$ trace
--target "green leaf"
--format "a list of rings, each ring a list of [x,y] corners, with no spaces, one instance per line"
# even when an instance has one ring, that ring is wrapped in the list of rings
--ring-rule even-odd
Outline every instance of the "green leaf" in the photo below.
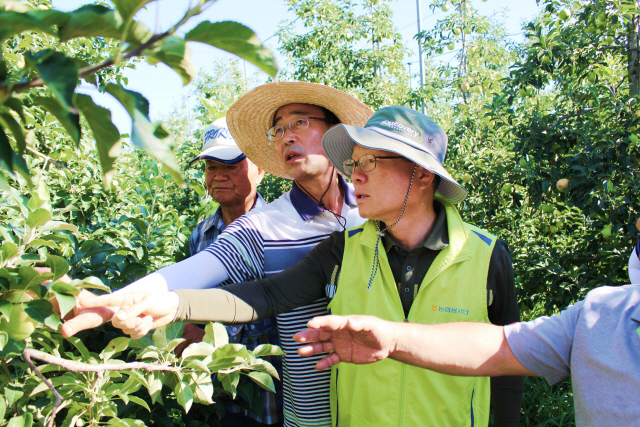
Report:
[[[51,279],[53,277],[51,273],[40,273],[30,266],[23,266],[18,269],[18,273],[21,279],[21,283],[16,288],[25,290],[32,289],[39,290],[40,285],[43,281]]]
[[[39,239],[34,239],[27,245],[26,249],[30,249],[31,248],[41,246],[45,246],[54,249],[59,249],[59,247],[55,242],[47,240]]]
[[[13,407],[14,403],[15,403],[24,395],[24,391],[22,387],[10,384],[4,386],[4,395],[6,399],[7,405],[9,407]]]
[[[57,280],[64,276],[69,270],[69,265],[67,261],[63,258],[58,256],[52,255],[47,254],[46,260],[46,264],[51,268],[51,272],[54,276],[53,281]],[[70,288],[68,289],[75,289],[75,293],[72,291],[56,291],[59,292],[66,292],[76,294],[80,291],[70,285],[64,284]],[[60,284],[54,284],[54,286],[60,286]]]
[[[113,3],[121,16],[125,23],[131,20],[138,11],[153,0],[113,0]]]
[[[178,403],[186,410],[187,414],[193,402],[193,394],[191,388],[183,381],[181,381],[175,386],[174,391]]]
[[[2,11],[0,14],[0,42],[16,34],[26,31],[42,32],[52,35],[56,35],[55,30],[49,25],[27,14],[11,11]]]
[[[60,316],[63,318],[68,313],[73,310],[76,304],[76,300],[75,296],[66,294],[56,293],[55,297],[59,305],[60,311]]]
[[[123,351],[127,349],[131,339],[127,337],[117,337],[110,341],[108,345],[105,347],[101,353],[101,358],[105,361],[109,359],[114,355]]]
[[[5,241],[0,248],[0,254],[2,262],[3,263],[15,257],[18,253],[18,247],[14,243],[9,241]]]
[[[0,124],[3,124],[6,128],[10,129],[14,137],[17,146],[20,153],[24,153],[26,147],[26,143],[24,131],[21,125],[8,113],[0,114]]]
[[[182,337],[184,327],[184,323],[178,322],[175,323],[171,323],[165,326],[156,329],[153,334],[152,337],[154,343],[160,350],[167,351],[170,342],[175,339]]]
[[[68,341],[69,342],[75,346],[82,356],[82,358],[86,360],[90,359],[91,355],[86,347],[79,338],[75,337],[69,337],[64,339]]]
[[[212,399],[214,391],[211,375],[210,373],[200,373],[194,380],[195,385],[194,392],[194,401],[198,403],[207,404],[212,404],[214,403]],[[193,373],[191,377],[196,377]]]
[[[275,393],[275,388],[274,383],[272,378],[269,374],[261,372],[256,372],[254,371],[247,374],[245,374],[249,377],[257,384],[264,389]]]
[[[3,395],[0,395],[0,421],[5,419],[4,418],[6,413],[6,403]]]
[[[59,30],[60,40],[65,41],[79,37],[91,38],[92,37],[105,37],[114,38],[120,40],[122,39],[125,22],[119,13],[112,9],[103,6],[95,5],[86,5],[70,13],[70,19]],[[134,20],[130,25],[125,41],[129,43],[133,46],[139,45],[149,40],[153,34],[146,26]]]
[[[151,412],[151,411],[147,403],[143,400],[133,395],[129,395],[129,400],[143,407],[148,411]]]
[[[49,25],[61,27],[69,20],[70,16],[69,14],[56,10],[51,9],[49,10],[33,10],[26,12],[26,16],[27,15]]]
[[[52,305],[49,301],[42,299],[38,299],[23,303],[23,307],[26,313],[33,319],[41,323],[43,323],[54,314]]]
[[[218,373],[218,379],[222,384],[224,389],[231,395],[234,400],[237,393],[237,387],[240,377],[240,373],[236,371],[229,373]]]
[[[64,128],[78,147],[81,135],[81,131],[79,115],[77,112],[72,112],[62,107],[58,101],[53,98],[47,97],[34,97],[34,102],[43,106],[53,115]]]
[[[184,366],[195,370],[198,371],[202,371],[208,373],[210,376],[211,372],[210,370],[207,366],[203,361],[197,359],[193,359],[186,362]]]
[[[272,77],[276,76],[278,70],[278,66],[275,57],[270,49],[266,48],[251,29],[241,24],[235,22],[227,21],[213,23],[206,21],[200,23],[193,29],[186,34],[185,40],[201,42],[221,49],[238,56],[253,64],[265,72]]]
[[[75,100],[76,106],[80,110],[87,120],[95,138],[99,158],[102,171],[105,178],[105,187],[109,187],[111,181],[115,173],[114,163],[119,155],[121,142],[120,133],[111,120],[111,112],[107,109],[99,106],[94,103],[90,96],[77,94]]]
[[[16,341],[10,338],[5,345],[0,353],[0,359],[5,359],[15,357],[20,357],[26,347],[25,341]]]
[[[96,289],[104,291],[110,294],[110,288],[106,285],[104,285],[100,279],[96,277],[91,276],[80,280],[76,279],[71,281],[71,285],[77,288],[90,289]]]
[[[0,316],[1,314],[8,322],[9,318],[10,312],[12,308],[13,304],[7,300],[3,299],[4,300],[0,300]]]
[[[51,213],[47,209],[39,208],[29,213],[27,220],[27,226],[31,228],[41,227],[43,226],[52,219]]]
[[[43,50],[34,54],[29,52],[25,55],[25,59],[29,62],[33,62],[36,70],[38,74],[51,90],[65,109],[72,112],[76,111],[73,105],[73,96],[78,80],[78,67],[76,63],[73,59],[66,57],[62,52],[55,52],[48,50]]]
[[[186,359],[190,357],[204,357],[211,356],[215,350],[215,347],[209,343],[205,342],[200,342],[198,343],[194,343],[190,344],[187,348],[185,348],[182,354],[182,358]]]
[[[171,68],[181,76],[183,80],[183,85],[186,85],[197,76],[197,72],[191,60],[191,50],[184,40],[175,36],[170,36],[161,41],[163,46],[150,52],[146,55],[146,59],[150,64],[154,65],[158,62],[162,62]]]
[[[170,174],[177,183],[181,185],[183,182],[179,166],[173,152],[173,139],[158,125],[153,124],[149,118],[149,102],[139,93],[127,90],[113,84],[108,84],[105,91],[112,95],[125,107],[133,121],[131,139],[135,145],[145,150],[153,157],[167,167]]]
[[[283,355],[284,353],[280,347],[274,345],[268,344],[264,344],[256,347],[252,352],[255,357],[274,356]]]
[[[51,290],[57,293],[64,294],[72,295],[73,296],[78,295],[81,291],[80,289],[70,284],[59,281],[52,283]]]
[[[13,164],[14,152],[10,144],[9,140],[2,127],[0,127],[0,167],[6,170],[9,174],[13,176]]]
[[[162,404],[162,389],[164,381],[165,376],[163,372],[155,371],[157,372],[152,372],[148,375],[147,382],[149,395],[150,395],[152,400],[152,404],[158,403]]]
[[[222,347],[228,344],[229,342],[228,334],[226,328],[221,323],[211,322],[205,326],[205,336],[203,337],[203,341],[211,344],[216,348]]]
[[[52,231],[71,231],[73,234],[78,232],[77,226],[69,224],[65,222],[61,221],[49,221],[46,225],[41,228],[41,232]]]

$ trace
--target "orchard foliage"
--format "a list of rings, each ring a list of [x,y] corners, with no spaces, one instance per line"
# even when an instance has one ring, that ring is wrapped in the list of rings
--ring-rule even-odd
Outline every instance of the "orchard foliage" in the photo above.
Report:
[[[54,10],[48,1],[34,0],[28,3],[0,1],[0,186],[0,236],[0,357],[3,368],[0,372],[0,424],[18,427],[40,424],[72,426],[107,424],[117,426],[159,425],[170,426],[184,418],[194,402],[208,405],[225,396],[247,395],[247,388],[239,381],[242,376],[272,391],[275,369],[260,357],[279,354],[279,349],[267,346],[249,352],[241,345],[229,344],[224,327],[209,324],[204,342],[187,347],[179,357],[173,350],[182,340],[180,323],[157,331],[141,340],[131,341],[105,326],[72,338],[63,338],[58,332],[62,320],[75,306],[75,295],[83,288],[107,293],[174,261],[174,255],[183,251],[199,213],[205,214],[214,208],[209,201],[196,199],[205,188],[195,179],[190,190],[181,192],[183,179],[179,160],[173,152],[177,141],[148,117],[149,104],[140,94],[124,89],[123,67],[135,67],[136,60],[165,63],[181,75],[186,85],[195,75],[186,41],[205,43],[235,53],[274,75],[277,69],[272,53],[262,46],[251,30],[233,22],[202,22],[183,37],[175,35],[182,25],[214,2],[202,0],[194,5],[168,30],[156,35],[132,17],[149,2],[114,1],[115,10],[102,4],[85,6],[68,13]],[[96,104],[90,96],[76,92],[81,79],[120,101],[134,121],[131,137],[120,134],[112,123],[110,111]],[[119,365],[135,360],[162,366],[168,370],[101,370],[106,364]],[[222,415],[221,405],[210,405],[215,408],[199,417],[214,424]],[[42,350],[48,359],[29,358],[29,354]],[[212,383],[212,373],[217,373],[217,384]],[[65,273],[74,279],[68,284]]]

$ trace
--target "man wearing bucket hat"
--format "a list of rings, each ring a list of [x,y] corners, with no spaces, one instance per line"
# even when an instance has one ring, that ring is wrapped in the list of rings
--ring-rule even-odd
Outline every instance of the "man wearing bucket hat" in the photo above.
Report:
[[[225,288],[200,291],[180,290],[170,293],[136,293],[127,295],[80,298],[80,306],[87,307],[113,305],[125,309],[115,317],[119,325],[134,336],[150,327],[157,327],[174,320],[239,322],[254,320],[287,312],[326,296],[331,314],[369,314],[389,320],[422,323],[440,323],[458,321],[476,321],[506,325],[519,319],[513,275],[506,245],[487,232],[463,222],[454,205],[465,198],[466,192],[442,166],[448,141],[442,129],[424,115],[404,107],[386,107],[376,112],[363,128],[341,124],[328,130],[322,140],[325,152],[339,171],[352,178],[360,213],[370,219],[366,223],[332,235],[318,245],[298,264],[277,275],[253,282],[238,283]],[[332,368],[331,403],[333,425],[488,425],[490,379],[450,377],[404,366],[392,359],[372,365],[339,365]],[[497,425],[517,425],[522,391],[522,378],[491,379]]]
[[[339,123],[362,126],[373,113],[369,107],[346,93],[327,86],[301,82],[275,82],[255,88],[239,99],[227,113],[229,128],[240,149],[259,167],[274,175],[294,180],[292,189],[277,200],[259,209],[255,209],[228,226],[215,243],[199,254],[172,266],[166,267],[125,288],[126,293],[138,290],[172,290],[184,288],[196,289],[209,288],[221,282],[251,280],[270,276],[293,265],[334,231],[352,227],[364,222],[358,213],[352,186],[338,174],[323,152],[321,138],[327,130]],[[331,426],[329,400],[329,374],[314,370],[315,361],[303,360],[297,353],[298,346],[292,339],[293,333],[303,329],[313,316],[326,313],[327,298],[317,298],[307,305],[289,313],[282,313],[277,319],[281,347],[284,351],[282,383],[276,382],[277,394],[283,397],[284,424],[288,426]],[[99,312],[80,309],[81,314],[63,326],[63,334],[71,335],[81,330],[97,326],[113,316],[114,310]],[[262,420],[269,425],[273,419]]]

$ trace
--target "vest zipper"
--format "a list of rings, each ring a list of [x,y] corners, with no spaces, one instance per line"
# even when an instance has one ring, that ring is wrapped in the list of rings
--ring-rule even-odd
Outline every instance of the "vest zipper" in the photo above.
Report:
[[[402,363],[401,387],[400,406],[398,425],[400,427],[404,426],[403,425],[404,401],[405,389],[406,363]],[[407,321],[406,318],[405,321]]]

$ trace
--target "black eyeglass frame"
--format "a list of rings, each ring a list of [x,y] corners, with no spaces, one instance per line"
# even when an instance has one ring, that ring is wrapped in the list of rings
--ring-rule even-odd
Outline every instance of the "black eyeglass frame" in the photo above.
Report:
[[[287,125],[292,132],[299,132],[305,130],[309,127],[310,120],[321,120],[327,122],[329,121],[325,118],[321,118],[308,116],[300,116],[291,120]],[[267,137],[271,142],[276,141],[283,138],[285,133],[285,126],[281,125],[277,125],[269,129],[267,133]],[[297,130],[293,128],[292,123],[301,118],[305,118],[307,123],[306,127]],[[273,138],[271,133],[275,134],[278,129],[282,129],[282,135],[279,137]]]
[[[355,170],[355,165],[357,164],[363,172],[368,172],[373,171],[376,167],[378,159],[406,159],[402,156],[376,156],[372,154],[365,154],[356,161],[350,159],[343,161],[343,168],[345,173],[350,177]],[[374,159],[373,164],[373,168],[365,170],[362,159],[366,157],[371,157]]]

